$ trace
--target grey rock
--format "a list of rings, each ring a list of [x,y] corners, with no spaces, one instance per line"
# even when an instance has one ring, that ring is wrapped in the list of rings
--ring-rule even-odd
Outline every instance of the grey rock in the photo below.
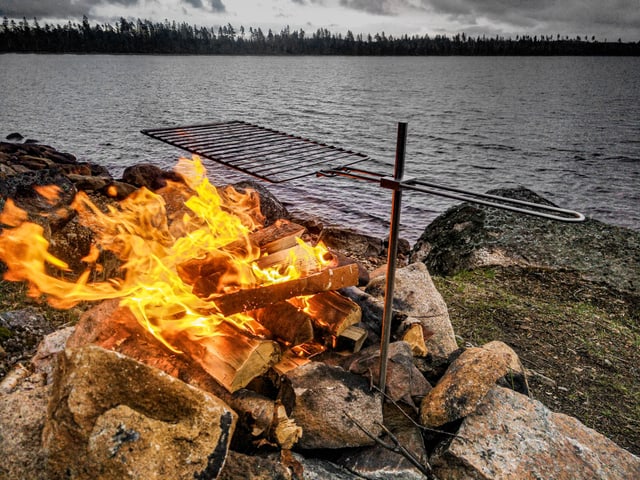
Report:
[[[417,319],[427,330],[433,333],[425,342],[429,353],[434,357],[445,358],[458,348],[453,329],[449,318],[447,306],[441,295],[437,290],[426,267],[420,263],[415,263],[403,268],[397,269],[393,303],[394,309],[400,311],[408,317]],[[386,276],[380,276],[372,279],[365,292],[383,301],[385,292]]]
[[[505,211],[489,207],[469,205],[465,203],[450,209],[431,223],[414,246],[411,255],[411,261],[423,261],[434,275],[449,275],[482,266],[497,265],[505,266],[514,265],[540,266],[575,270],[589,280],[604,283],[617,290],[637,295],[640,288],[640,232],[610,225],[591,219],[583,223],[564,223]],[[522,187],[513,189],[501,189],[488,192],[494,194],[547,205],[551,203],[530,190]]]
[[[620,480],[640,478],[640,459],[617,445],[596,431],[588,428],[572,417],[552,412],[539,402],[511,390],[494,386],[479,405],[476,412],[468,416],[462,423],[457,435],[450,444],[438,449],[431,459],[435,474],[440,480],[455,479],[527,479],[590,480],[597,479]]]
[[[59,355],[43,435],[43,444],[47,458],[47,468],[51,479],[137,478],[152,479],[202,479],[215,478],[223,466],[230,439],[235,427],[236,415],[219,399],[187,385],[157,369],[147,366],[121,354],[94,346],[68,350]]]
[[[264,226],[268,226],[272,224],[277,220],[281,218],[289,219],[289,213],[284,205],[263,185],[257,182],[251,181],[243,181],[232,185],[238,192],[245,193],[249,189],[255,190],[259,194],[261,212],[264,217]]]
[[[311,362],[286,373],[295,394],[295,404],[291,416],[303,430],[302,436],[297,444],[298,448],[307,449],[325,448],[329,449],[355,447],[370,445],[374,443],[351,419],[351,418],[376,437],[381,431],[379,424],[383,421],[380,395],[370,389],[369,384],[363,377],[347,372],[343,368],[329,366],[319,362]]]

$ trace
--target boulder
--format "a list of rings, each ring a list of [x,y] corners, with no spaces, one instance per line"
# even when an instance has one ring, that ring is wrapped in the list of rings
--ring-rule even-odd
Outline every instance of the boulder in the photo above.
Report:
[[[231,436],[235,428],[236,416],[222,401],[152,367],[147,366],[121,354],[94,346],[68,350],[59,355],[43,435],[43,441],[50,478],[83,479],[141,478],[152,479],[215,478],[223,466]]]
[[[375,442],[361,430],[351,419],[352,419],[374,436],[380,435],[383,418],[380,394],[371,390],[368,381],[362,377],[348,372],[341,368],[330,366],[317,362],[312,362],[294,369],[286,374],[291,383],[295,396],[295,405],[291,414],[297,425],[302,427],[303,432],[297,446],[303,449],[316,449],[323,448],[330,449],[356,447],[370,445]]]
[[[139,188],[144,187],[152,191],[160,189],[167,185],[167,181],[182,182],[183,180],[181,175],[172,171],[166,171],[152,164],[144,163],[127,167],[124,171],[122,177],[122,182],[132,185]]]
[[[420,406],[420,421],[422,425],[432,428],[441,426],[464,417],[475,411],[477,405],[491,388],[495,385],[496,381],[508,372],[508,365],[503,355],[488,349],[474,347],[466,350],[451,364],[435,387],[425,396]]]
[[[634,253],[640,249],[640,232],[625,228],[613,226],[591,219],[581,223],[565,223],[506,211],[494,208],[463,203],[450,209],[431,223],[425,230],[414,246],[410,256],[412,262],[420,261],[426,264],[433,275],[449,275],[483,266],[499,265],[503,266],[520,265],[570,269],[582,274],[587,280],[602,282],[619,291],[638,294],[640,287],[640,257]],[[551,203],[530,190],[522,187],[511,189],[497,189],[487,193],[547,205]]]
[[[260,183],[252,181],[242,181],[232,185],[232,187],[241,193],[245,193],[249,189],[256,191],[259,195],[260,209],[261,212],[264,217],[264,226],[268,226],[272,224],[277,220],[281,218],[289,219],[289,213],[286,208],[265,186]]]
[[[421,263],[415,263],[396,270],[393,309],[401,312],[410,318],[417,319],[432,335],[425,340],[428,351],[434,357],[446,358],[458,348],[453,329],[449,317],[447,306],[434,284],[425,265]],[[367,293],[383,301],[385,293],[386,276],[380,276],[371,280],[366,289]]]
[[[526,372],[517,354],[512,348],[502,341],[492,341],[483,345],[482,348],[502,355],[507,363],[508,370],[505,376],[498,380],[498,384],[517,391],[522,394],[529,395],[529,387]]]
[[[383,240],[379,238],[357,232],[355,230],[332,227],[326,227],[322,229],[318,240],[324,242],[327,247],[343,252],[346,256],[352,256],[357,258],[376,257],[383,255],[385,248]]]
[[[41,443],[42,430],[44,426],[48,395],[50,388],[45,385],[45,374],[31,372],[24,367],[19,365],[0,382],[0,454],[3,458],[0,462],[0,479],[51,480],[45,469],[45,458]]]
[[[413,363],[413,357],[410,345],[405,342],[392,342],[389,346],[388,355],[386,393],[393,401],[402,401],[409,405],[414,406],[414,398],[422,398],[430,391],[432,387]],[[346,368],[350,372],[364,376],[377,386],[379,377],[380,349],[379,345],[374,345],[349,358]]]
[[[617,445],[596,431],[588,428],[574,418],[566,415],[552,412],[539,402],[511,390],[499,387],[490,390],[474,412],[463,421],[456,437],[447,445],[437,450],[431,459],[435,474],[440,480],[455,479],[525,479],[590,480],[596,479],[621,480],[640,478],[640,459]]]

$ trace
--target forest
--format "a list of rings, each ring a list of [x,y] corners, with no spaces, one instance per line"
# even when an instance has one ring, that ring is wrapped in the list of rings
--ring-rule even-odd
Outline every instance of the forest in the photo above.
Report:
[[[121,18],[114,26],[108,23],[91,25],[85,15],[81,23],[69,21],[65,24],[41,24],[35,19],[30,22],[25,18],[18,21],[4,17],[0,29],[0,52],[125,54],[264,55],[389,55],[402,56],[454,55],[640,55],[640,42],[630,42],[599,40],[592,36],[540,36],[518,35],[515,39],[502,37],[468,36],[463,33],[449,37],[444,35],[398,36],[387,35],[383,32],[372,35],[353,34],[350,30],[345,34],[335,34],[324,28],[311,33],[286,27],[277,33],[269,29],[266,33],[260,28],[227,25],[216,28],[166,21],[158,22],[138,19],[134,21]]]

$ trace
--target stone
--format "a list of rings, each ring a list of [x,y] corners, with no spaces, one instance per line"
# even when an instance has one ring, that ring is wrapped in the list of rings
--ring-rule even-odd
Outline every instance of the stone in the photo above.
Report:
[[[526,372],[516,352],[509,346],[505,343],[500,341],[492,341],[482,345],[482,348],[502,355],[507,363],[508,371],[504,377],[498,380],[498,384],[514,390],[526,395],[530,394]]]
[[[47,384],[51,383],[57,355],[64,350],[68,340],[75,330],[75,326],[70,326],[55,331],[45,336],[38,346],[36,353],[31,359],[31,364],[35,372],[46,375]]]
[[[6,354],[5,361],[8,369],[18,362],[30,358],[34,353],[40,342],[45,336],[54,330],[54,325],[45,317],[40,312],[33,308],[26,308],[19,310],[7,311],[0,313],[0,326],[6,334],[1,337],[3,348]],[[0,370],[0,374],[5,373]]]
[[[526,479],[589,480],[596,479],[621,480],[640,478],[640,459],[597,432],[585,426],[576,419],[563,414],[552,412],[541,403],[511,390],[495,386],[487,394],[476,410],[463,421],[456,437],[447,445],[437,450],[431,459],[435,474],[440,480],[455,479]]]
[[[45,375],[31,372],[21,366],[17,366],[22,371],[17,375],[18,379],[14,382],[13,372],[6,376],[0,383],[0,455],[2,459],[0,463],[0,478],[4,479],[29,480],[51,480],[45,469],[45,458],[41,443],[41,436],[44,425],[49,389],[45,384]]]
[[[386,389],[386,393],[393,401],[402,401],[411,406],[415,406],[414,398],[421,399],[433,388],[413,363],[413,357],[410,345],[405,342],[393,342],[389,344],[388,355]],[[346,369],[353,373],[364,376],[378,386],[380,367],[380,348],[377,344],[363,350],[349,359]]]
[[[344,454],[337,460],[338,464],[364,478],[374,480],[423,480],[425,476],[410,460],[403,455],[392,451],[381,445],[377,444],[372,447],[349,451]],[[385,425],[403,448],[404,448],[423,466],[428,465],[428,457],[421,431],[416,425],[407,418],[415,416],[413,409],[403,412],[391,404],[386,402],[384,410]],[[386,433],[380,438],[386,445],[395,445]]]
[[[59,355],[43,435],[43,444],[47,458],[47,469],[51,478],[82,479],[143,478],[148,479],[215,478],[223,466],[230,439],[235,428],[236,416],[224,402],[152,367],[147,366],[121,354],[94,346],[68,350]]]
[[[137,188],[145,187],[150,190],[155,191],[166,186],[168,181],[183,182],[182,175],[172,171],[166,171],[152,164],[143,163],[130,166],[125,169],[122,176],[122,182],[139,187]]]
[[[325,227],[321,232],[318,240],[324,242],[327,247],[338,250],[349,256],[353,256],[358,258],[367,257],[378,257],[384,254],[385,248],[384,243],[382,239],[361,233],[351,229],[346,229],[334,227]]]
[[[260,183],[252,181],[242,181],[232,185],[232,187],[241,193],[245,193],[249,189],[256,191],[259,195],[260,207],[261,212],[264,217],[264,227],[268,226],[272,224],[280,218],[289,219],[289,213],[286,208],[265,186]]]
[[[104,187],[99,192],[111,198],[118,200],[123,200],[137,190],[135,186],[127,183],[114,180],[112,180]]]
[[[298,426],[302,427],[303,433],[296,447],[303,449],[314,449],[323,448],[330,449],[356,447],[370,445],[375,442],[361,430],[349,417],[353,419],[374,436],[380,435],[383,418],[380,394],[371,390],[366,379],[348,372],[341,368],[327,365],[316,361],[293,369],[286,374],[295,394],[295,404],[291,416]]]
[[[260,454],[248,455],[230,450],[226,463],[217,480],[306,480],[362,480],[362,477],[353,474],[341,467],[327,460],[305,457],[299,453],[284,451],[277,453]]]
[[[425,396],[420,406],[420,423],[426,427],[432,428],[441,426],[464,417],[474,412],[477,405],[491,388],[495,386],[496,381],[507,373],[508,369],[507,363],[503,355],[490,350],[474,347],[466,350],[455,360],[451,364],[435,387]]]
[[[55,169],[41,169],[43,170],[31,171],[11,176],[0,180],[0,198],[13,198],[17,206],[25,210],[35,216],[40,216],[47,213],[52,213],[71,204],[77,191],[74,185],[70,180]],[[45,186],[49,186],[54,184],[59,190],[59,194],[56,200],[48,200],[37,192],[34,187]]]
[[[6,136],[6,140],[13,141],[18,141],[23,140],[24,136],[17,132],[12,132],[14,133],[11,133]]]
[[[410,318],[417,319],[429,331],[434,334],[425,340],[428,351],[434,357],[446,358],[458,348],[453,328],[450,321],[447,306],[434,284],[425,265],[421,263],[415,263],[396,270],[396,279],[394,293],[393,309],[401,312]],[[373,278],[366,289],[367,293],[383,301],[385,293],[386,275]]]
[[[71,174],[67,174],[67,176],[74,184],[78,190],[87,191],[98,191],[104,188],[111,180],[108,178],[97,176],[87,175]]]
[[[640,288],[640,257],[636,253],[640,248],[640,232],[631,229],[609,225],[589,218],[584,223],[565,223],[501,210],[494,208],[464,203],[451,208],[428,225],[411,252],[410,261],[424,262],[432,274],[446,276],[483,266],[501,266],[520,265],[574,270],[592,282],[602,282],[616,290],[637,295]],[[547,205],[554,205],[534,192],[523,187],[509,189],[497,189],[486,193]]]

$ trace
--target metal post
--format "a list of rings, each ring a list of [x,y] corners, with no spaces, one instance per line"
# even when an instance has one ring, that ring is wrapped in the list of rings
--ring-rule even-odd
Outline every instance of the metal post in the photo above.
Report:
[[[386,381],[388,358],[388,352],[391,334],[391,329],[393,306],[393,301],[397,255],[400,223],[402,189],[398,184],[393,191],[388,248],[388,254],[382,331],[380,354],[379,388],[384,393],[386,389]],[[394,177],[394,182],[399,184],[402,180],[404,173],[407,124],[401,121],[398,125]]]

